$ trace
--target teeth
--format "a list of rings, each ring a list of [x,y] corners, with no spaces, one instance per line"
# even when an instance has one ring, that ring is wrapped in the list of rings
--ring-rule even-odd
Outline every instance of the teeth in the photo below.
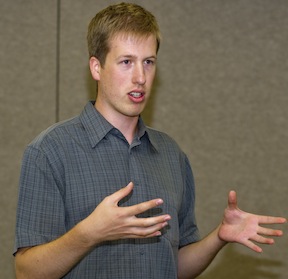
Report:
[[[136,98],[141,96],[142,94],[138,92],[131,92],[130,95],[132,95],[133,97],[137,97]]]

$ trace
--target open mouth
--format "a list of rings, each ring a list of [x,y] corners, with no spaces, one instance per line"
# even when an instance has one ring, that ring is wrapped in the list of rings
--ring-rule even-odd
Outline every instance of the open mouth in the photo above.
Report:
[[[143,92],[139,92],[133,91],[129,93],[128,94],[128,95],[131,101],[135,103],[142,103],[140,102],[144,101],[145,97],[145,93]]]
[[[129,93],[130,96],[134,98],[139,98],[143,96],[143,93],[139,92],[133,92]]]

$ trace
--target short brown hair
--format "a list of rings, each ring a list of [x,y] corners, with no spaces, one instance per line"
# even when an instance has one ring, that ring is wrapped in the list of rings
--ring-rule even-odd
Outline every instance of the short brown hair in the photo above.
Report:
[[[87,37],[89,57],[95,56],[98,59],[103,67],[105,62],[106,57],[109,51],[109,41],[114,35],[121,32],[138,36],[144,36],[155,35],[157,42],[157,52],[160,45],[160,32],[158,24],[154,15],[142,7],[136,4],[122,2],[119,4],[111,5],[96,14],[89,24]]]

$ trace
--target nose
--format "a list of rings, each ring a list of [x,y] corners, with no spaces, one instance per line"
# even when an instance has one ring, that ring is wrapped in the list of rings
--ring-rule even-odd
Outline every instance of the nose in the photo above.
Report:
[[[141,85],[144,85],[146,82],[146,78],[144,66],[141,64],[137,65],[136,64],[133,70],[133,77],[132,79],[133,83]]]

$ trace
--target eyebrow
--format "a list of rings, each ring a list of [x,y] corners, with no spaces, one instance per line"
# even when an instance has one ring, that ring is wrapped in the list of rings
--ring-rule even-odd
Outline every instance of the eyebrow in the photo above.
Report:
[[[125,58],[131,58],[129,59],[134,58],[134,59],[138,57],[136,55],[132,55],[126,54],[128,55],[121,55],[116,58],[117,60]],[[143,60],[151,59],[153,59],[157,60],[157,57],[154,55],[152,55],[147,57]]]

